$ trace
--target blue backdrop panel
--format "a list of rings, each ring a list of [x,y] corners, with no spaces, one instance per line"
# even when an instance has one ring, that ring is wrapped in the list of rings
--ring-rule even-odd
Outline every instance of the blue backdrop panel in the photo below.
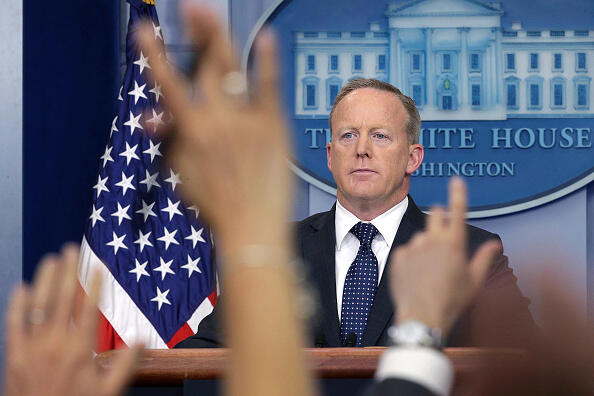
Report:
[[[48,251],[56,251],[64,241],[70,240],[79,242],[82,238],[91,200],[92,187],[96,181],[98,161],[108,137],[119,83],[119,1],[95,1],[64,0],[60,1],[24,1],[23,54],[24,67],[23,74],[23,198],[24,202],[23,225],[23,278],[30,279],[39,258]]]

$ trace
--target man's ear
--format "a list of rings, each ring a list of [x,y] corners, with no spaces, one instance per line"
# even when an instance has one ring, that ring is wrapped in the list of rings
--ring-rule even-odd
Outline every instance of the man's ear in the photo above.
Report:
[[[331,152],[332,146],[331,148],[332,142],[328,142],[326,146],[327,160],[327,166],[330,171],[331,172],[332,172],[331,157]]]
[[[424,149],[422,145],[418,144],[413,144],[409,146],[409,156],[406,171],[407,174],[411,174],[417,170],[420,166],[423,160],[424,156]]]

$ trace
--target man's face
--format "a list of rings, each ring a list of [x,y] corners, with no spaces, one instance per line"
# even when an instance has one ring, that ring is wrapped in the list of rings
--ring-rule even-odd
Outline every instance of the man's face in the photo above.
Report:
[[[332,140],[327,146],[328,167],[333,174],[337,187],[337,195],[342,204],[353,205],[368,204],[388,208],[401,200],[408,193],[409,183],[409,175],[417,169],[423,159],[423,151],[421,146],[417,144],[409,146],[405,128],[409,116],[399,98],[392,93],[371,88],[361,88],[350,93],[336,106],[332,120]]]

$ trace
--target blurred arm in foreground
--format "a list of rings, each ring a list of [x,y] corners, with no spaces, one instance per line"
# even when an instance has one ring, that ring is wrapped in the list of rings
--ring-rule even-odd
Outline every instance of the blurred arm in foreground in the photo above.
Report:
[[[162,85],[167,103],[175,118],[176,129],[167,158],[183,176],[182,195],[200,208],[216,234],[222,258],[222,280],[226,301],[224,315],[229,344],[232,350],[231,368],[228,372],[228,393],[234,395],[312,395],[313,387],[301,351],[304,341],[302,326],[296,312],[294,278],[290,262],[293,257],[287,220],[294,192],[286,163],[288,156],[287,131],[279,106],[275,44],[271,32],[262,33],[256,43],[258,67],[257,86],[248,93],[231,45],[211,12],[194,6],[184,8],[188,30],[201,56],[193,81],[186,84],[159,55],[163,51],[154,40],[151,27],[140,32],[141,43],[151,62],[153,76]],[[187,96],[193,85],[199,96],[192,98]]]
[[[500,367],[495,370],[485,370],[475,378],[467,394],[496,395],[566,395],[579,396],[594,395],[594,323],[586,318],[586,313],[581,307],[580,298],[568,280],[551,270],[544,269],[537,286],[540,304],[534,315],[542,319],[542,331],[527,348],[527,358],[522,366]],[[561,253],[558,257],[534,257],[546,269],[548,262],[565,262]]]

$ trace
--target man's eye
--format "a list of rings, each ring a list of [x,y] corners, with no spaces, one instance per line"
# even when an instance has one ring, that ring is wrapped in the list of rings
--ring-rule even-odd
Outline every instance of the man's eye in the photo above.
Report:
[[[386,135],[381,133],[378,133],[374,136],[379,139],[384,139],[388,137]]]
[[[344,134],[343,137],[344,138],[349,139],[353,138],[354,134],[353,136],[353,133],[348,132]]]

